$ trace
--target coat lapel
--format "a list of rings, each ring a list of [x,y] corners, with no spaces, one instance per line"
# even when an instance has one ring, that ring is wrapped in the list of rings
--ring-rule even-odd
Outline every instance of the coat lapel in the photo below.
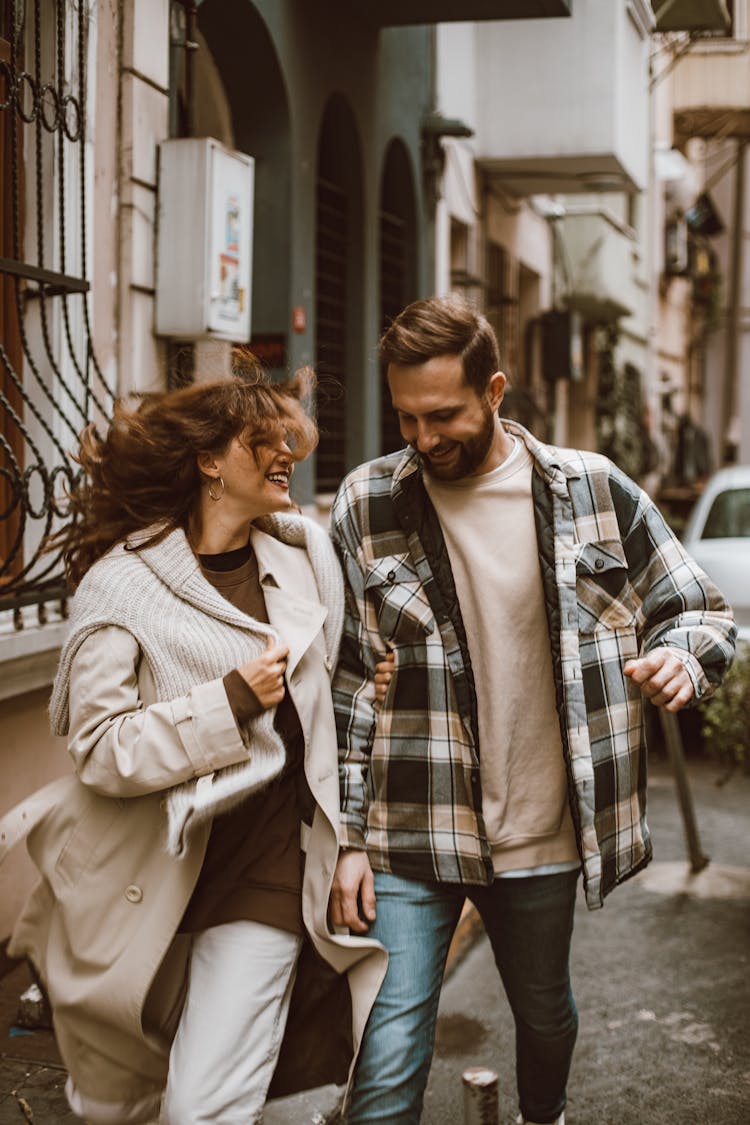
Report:
[[[305,653],[321,630],[326,616],[326,609],[319,603],[315,603],[291,593],[287,590],[273,586],[264,585],[263,590],[270,623],[278,633],[282,642],[288,646],[287,676],[291,676]]]
[[[258,561],[260,578],[270,623],[290,650],[286,673],[290,677],[303,656],[321,630],[328,611],[316,598],[306,595],[314,593],[314,583],[305,551],[281,543],[270,535],[253,528],[251,534],[251,542]]]

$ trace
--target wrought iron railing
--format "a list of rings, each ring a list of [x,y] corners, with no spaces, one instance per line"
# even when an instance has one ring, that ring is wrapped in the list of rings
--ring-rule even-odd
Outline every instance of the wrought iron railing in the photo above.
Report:
[[[47,550],[48,537],[66,518],[66,494],[75,484],[76,467],[70,456],[82,429],[92,417],[106,418],[111,414],[112,394],[94,354],[88,306],[87,260],[89,249],[87,201],[87,60],[89,44],[89,4],[84,0],[0,0],[0,160],[2,164],[0,229],[0,616],[21,629],[29,606],[35,606],[39,623],[46,622],[46,604],[57,601],[64,612],[65,586],[60,552]]]

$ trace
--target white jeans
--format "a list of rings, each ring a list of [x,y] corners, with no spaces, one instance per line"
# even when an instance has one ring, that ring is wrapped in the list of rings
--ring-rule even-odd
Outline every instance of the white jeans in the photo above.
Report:
[[[168,1083],[160,1120],[169,1125],[196,1125],[209,1122],[218,1125],[249,1125],[259,1122],[283,1034],[302,938],[255,922],[241,921],[214,927],[196,935],[192,942],[187,995],[170,1055]],[[90,1125],[158,1125],[160,1092],[121,1103],[100,1103],[79,1092],[69,1077],[65,1090],[72,1110]]]
[[[211,928],[193,937],[187,995],[170,1054],[168,1082],[160,1120],[167,1125],[250,1125],[260,1121],[286,1023],[297,960],[302,942],[301,937],[256,922],[240,921]]]
[[[134,1100],[127,1103],[107,1102],[100,1102],[80,1093],[74,1085],[72,1079],[68,1076],[65,1087],[66,1097],[73,1112],[89,1125],[125,1125],[129,1123],[141,1125],[158,1125],[158,1118],[160,1097],[157,1092],[152,1096]]]

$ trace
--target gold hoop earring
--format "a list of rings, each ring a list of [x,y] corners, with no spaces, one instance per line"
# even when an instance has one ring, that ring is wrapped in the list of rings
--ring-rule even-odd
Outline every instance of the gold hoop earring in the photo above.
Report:
[[[223,496],[225,491],[225,485],[222,477],[221,476],[217,478],[221,488],[219,495],[215,495],[213,490],[216,480],[212,479],[209,484],[208,488],[208,492],[211,499],[216,502],[220,500]]]

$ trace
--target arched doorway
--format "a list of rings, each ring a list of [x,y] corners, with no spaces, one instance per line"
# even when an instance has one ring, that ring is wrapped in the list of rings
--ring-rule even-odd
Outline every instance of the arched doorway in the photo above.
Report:
[[[408,151],[403,142],[393,138],[386,152],[381,183],[379,221],[380,328],[382,332],[394,318],[416,295],[416,212],[414,182]],[[392,405],[384,370],[381,375],[381,430],[380,441],[381,453],[388,453],[400,448],[404,445]]]
[[[216,97],[216,84],[220,79],[229,106],[234,147],[255,158],[255,191],[253,252],[252,335],[251,348],[274,374],[287,374],[287,336],[290,304],[291,240],[291,148],[288,95],[273,40],[261,15],[247,0],[204,0],[198,11],[199,30],[211,54],[213,65],[197,69],[197,76],[204,84],[196,90],[196,125],[203,133],[211,122],[211,103]],[[209,105],[201,106],[201,98],[208,99]],[[221,123],[214,109],[213,116]]]
[[[319,379],[318,400],[318,420],[320,435],[316,465],[316,490],[321,493],[334,491],[349,466],[347,451],[350,412],[356,406],[350,393],[359,360],[357,346],[362,330],[362,178],[359,133],[351,108],[343,96],[336,94],[329,101],[324,114],[319,137],[316,194],[316,365]]]

